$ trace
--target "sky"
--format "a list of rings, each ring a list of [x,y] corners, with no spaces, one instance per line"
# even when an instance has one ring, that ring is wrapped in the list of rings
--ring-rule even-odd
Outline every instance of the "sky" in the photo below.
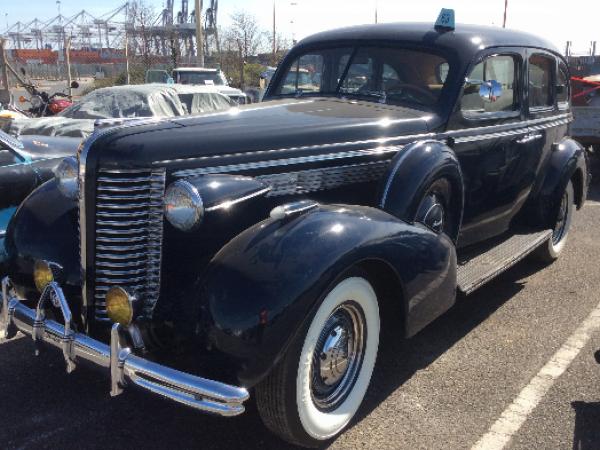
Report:
[[[504,0],[352,0],[275,0],[277,15],[277,27],[284,36],[300,38],[316,32],[342,26],[373,22],[377,6],[379,22],[416,21],[434,22],[442,6],[456,10],[456,22],[502,26]],[[588,50],[590,40],[600,40],[600,3],[596,0],[571,0],[567,2],[555,0],[508,0],[507,27],[531,32],[551,40],[563,51],[567,40],[571,40],[576,50],[583,52]],[[27,22],[36,17],[48,19],[56,15],[58,6],[55,0],[0,0],[0,31],[4,32],[7,23],[12,24],[18,21]],[[262,27],[268,30],[272,29],[272,0],[219,0],[219,24],[227,26],[231,13],[237,10],[245,10],[255,15]],[[123,4],[125,0],[61,0],[60,9],[66,17],[85,9],[93,15],[99,16]],[[164,4],[164,0],[144,0],[154,7],[158,15]],[[180,9],[181,0],[175,0],[176,12]],[[194,0],[189,0],[190,12],[194,7]],[[204,0],[205,7],[211,1]]]

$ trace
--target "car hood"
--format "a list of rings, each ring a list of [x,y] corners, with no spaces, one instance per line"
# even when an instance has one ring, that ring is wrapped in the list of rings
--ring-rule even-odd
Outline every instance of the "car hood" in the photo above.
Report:
[[[33,161],[42,159],[59,158],[75,155],[81,142],[81,138],[55,137],[27,135],[19,138],[24,147],[21,151]]]
[[[207,156],[234,155],[270,150],[285,150],[302,152],[302,148],[325,146],[335,144],[339,149],[346,144],[370,141],[369,146],[387,138],[428,133],[442,125],[442,119],[434,113],[376,103],[317,98],[279,100],[236,108],[227,112],[191,117],[148,122],[118,129],[97,141],[93,148],[101,149],[100,159],[111,165],[127,164],[140,165],[154,165],[164,161],[176,162],[182,160],[189,161]]]

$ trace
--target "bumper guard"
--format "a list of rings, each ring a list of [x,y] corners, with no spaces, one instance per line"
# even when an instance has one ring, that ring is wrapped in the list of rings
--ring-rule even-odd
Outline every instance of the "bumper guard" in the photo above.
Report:
[[[33,338],[36,356],[47,343],[61,350],[66,363],[67,372],[70,373],[76,369],[79,360],[84,360],[102,369],[110,376],[111,382],[110,396],[119,395],[130,384],[198,410],[223,416],[235,416],[244,412],[243,403],[250,397],[246,389],[206,379],[178,371],[134,355],[129,347],[125,346],[125,330],[118,324],[114,324],[111,331],[111,343],[107,345],[88,336],[74,331],[72,315],[62,290],[58,284],[53,282],[48,285],[42,294],[35,311],[24,305],[12,292],[9,277],[2,279],[2,302],[0,312],[0,338],[11,339],[20,331]],[[52,320],[46,319],[45,312],[48,302],[61,311],[64,319],[64,325]]]

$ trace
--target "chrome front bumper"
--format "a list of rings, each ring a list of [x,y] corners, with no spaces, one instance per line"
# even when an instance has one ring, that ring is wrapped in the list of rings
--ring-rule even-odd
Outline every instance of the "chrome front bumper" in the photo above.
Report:
[[[198,410],[223,416],[234,416],[244,412],[243,404],[249,397],[248,390],[202,378],[175,370],[137,356],[125,344],[125,331],[118,323],[112,327],[110,346],[75,331],[71,312],[62,290],[57,283],[53,282],[45,289],[35,310],[24,305],[12,292],[10,281],[7,277],[2,282],[2,303],[0,313],[0,338],[11,339],[19,332],[32,336],[37,356],[46,343],[61,350],[66,363],[67,373],[72,372],[80,360],[84,360],[102,369],[110,376],[111,382],[110,394],[114,396],[119,395],[130,384]],[[65,325],[45,318],[45,310],[49,303],[62,312]]]

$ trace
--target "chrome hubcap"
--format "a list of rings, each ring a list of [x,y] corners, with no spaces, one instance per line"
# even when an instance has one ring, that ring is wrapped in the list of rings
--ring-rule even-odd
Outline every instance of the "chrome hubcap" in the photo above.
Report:
[[[553,232],[552,241],[554,245],[558,244],[561,241],[565,234],[567,223],[567,219],[569,211],[569,200],[567,191],[562,196],[559,212],[557,219],[556,225]]]
[[[338,407],[345,399],[352,389],[357,378],[363,361],[366,338],[366,328],[364,316],[362,309],[358,304],[352,301],[348,301],[341,305],[330,315],[321,332],[313,357],[311,384],[311,391],[314,403],[321,411],[329,411]]]
[[[435,193],[431,193],[424,198],[419,207],[419,211],[417,216],[417,220],[424,224],[433,231],[437,233],[443,232],[445,227],[445,212],[442,200],[441,201]]]

